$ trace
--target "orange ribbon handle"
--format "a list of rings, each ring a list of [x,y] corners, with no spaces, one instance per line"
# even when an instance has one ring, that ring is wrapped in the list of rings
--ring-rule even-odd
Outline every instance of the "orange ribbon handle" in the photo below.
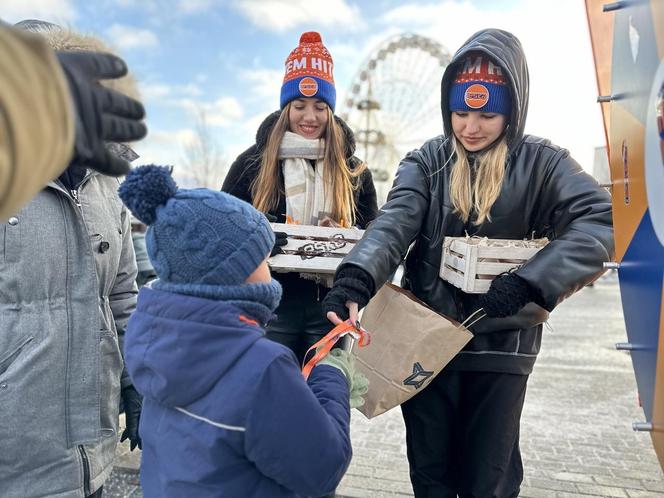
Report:
[[[337,342],[344,336],[349,334],[359,339],[358,346],[363,347],[370,343],[370,333],[361,327],[357,327],[347,320],[337,325],[327,334],[308,349],[305,355],[305,359],[312,350],[316,351],[315,355],[302,367],[302,373],[306,381],[317,363],[326,356]]]

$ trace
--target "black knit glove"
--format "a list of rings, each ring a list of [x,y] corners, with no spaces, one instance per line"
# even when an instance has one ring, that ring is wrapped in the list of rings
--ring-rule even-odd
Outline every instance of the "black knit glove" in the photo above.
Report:
[[[132,451],[137,447],[142,450],[142,443],[139,432],[139,425],[142,406],[142,397],[131,384],[123,389],[121,393],[125,414],[126,427],[120,439],[121,442],[126,439],[130,439],[130,451]]]
[[[77,117],[74,156],[71,163],[78,166],[89,167],[107,175],[118,176],[126,174],[130,167],[127,161],[118,157],[106,148],[106,142],[126,142],[139,140],[146,135],[147,129],[142,120],[146,114],[142,104],[131,98],[99,84],[99,80],[120,78],[127,73],[127,67],[123,60],[111,54],[79,51],[56,52],[60,63],[67,79],[71,96],[74,103]]]
[[[287,233],[283,232],[274,232],[275,238],[275,242],[269,257],[272,257],[278,254],[284,254],[282,247],[288,244],[287,237]],[[269,213],[264,213],[265,217],[267,218],[270,223],[277,223],[277,217]]]
[[[538,301],[537,297],[537,293],[525,280],[513,273],[507,273],[493,280],[487,293],[480,296],[480,305],[484,310],[488,317],[507,317],[515,314],[528,303],[534,301]]]
[[[282,247],[288,244],[287,235],[285,232],[274,232],[275,238],[275,242],[273,248],[271,252],[270,257],[274,256],[278,254],[284,254]]]
[[[346,306],[346,301],[357,302],[359,310],[367,305],[373,293],[373,289],[374,285],[372,277],[365,271],[358,267],[349,265],[344,267],[337,273],[333,286],[322,301],[322,307],[325,315],[330,311],[335,312],[340,319],[345,320],[349,319],[349,312]]]

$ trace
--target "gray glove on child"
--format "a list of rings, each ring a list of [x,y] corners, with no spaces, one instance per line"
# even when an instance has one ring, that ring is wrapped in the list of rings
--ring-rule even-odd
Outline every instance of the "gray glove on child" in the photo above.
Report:
[[[369,382],[367,378],[360,372],[356,370],[355,366],[354,357],[346,351],[339,349],[332,349],[317,365],[328,365],[336,368],[344,374],[349,385],[350,397],[350,407],[355,408],[363,405],[364,403],[362,396],[368,392]]]

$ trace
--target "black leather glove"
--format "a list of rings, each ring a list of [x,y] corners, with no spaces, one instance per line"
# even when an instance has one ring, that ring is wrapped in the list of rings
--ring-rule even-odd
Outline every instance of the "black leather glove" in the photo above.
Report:
[[[270,257],[274,256],[278,254],[284,254],[282,247],[288,244],[287,235],[285,232],[274,232],[275,238],[275,242],[273,248],[271,252]]]
[[[339,270],[335,278],[333,286],[322,301],[322,307],[325,315],[330,311],[335,312],[340,319],[345,320],[349,318],[349,312],[346,306],[346,301],[357,302],[359,310],[365,307],[373,294],[374,287],[373,278],[365,271],[358,267],[349,265]]]
[[[526,281],[514,273],[507,273],[493,280],[487,293],[480,296],[479,300],[481,306],[489,317],[506,317],[514,315],[529,302],[539,302],[537,291],[530,286]]]
[[[80,51],[56,52],[68,82],[70,93],[76,109],[76,134],[74,155],[71,164],[92,168],[104,174],[118,176],[126,174],[129,170],[129,162],[111,153],[107,148],[105,142],[125,142],[139,140],[147,134],[147,128],[141,120],[146,116],[142,103],[99,84],[99,79],[114,79],[124,76],[127,72],[127,67],[123,60],[111,54]]]
[[[139,432],[139,425],[142,406],[142,397],[131,384],[121,391],[121,395],[124,407],[126,426],[120,440],[121,442],[126,439],[130,439],[130,451],[132,451],[137,447],[142,450],[142,444]]]

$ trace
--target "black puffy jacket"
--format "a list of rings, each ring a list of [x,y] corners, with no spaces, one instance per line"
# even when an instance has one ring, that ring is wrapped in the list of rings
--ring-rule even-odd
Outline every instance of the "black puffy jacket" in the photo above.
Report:
[[[399,264],[407,251],[404,286],[436,310],[461,322],[479,307],[477,295],[467,294],[439,278],[443,238],[447,236],[462,236],[466,233],[493,238],[520,239],[547,236],[551,242],[516,272],[539,292],[545,309],[531,302],[516,315],[508,318],[483,319],[471,329],[476,335],[447,368],[462,370],[489,371],[523,374],[530,373],[539,350],[543,323],[556,305],[602,273],[602,262],[611,260],[613,253],[613,235],[610,198],[607,192],[571,158],[568,152],[543,139],[523,134],[528,101],[528,72],[524,54],[518,40],[508,33],[500,30],[486,30],[475,34],[455,55],[442,78],[442,111],[446,136],[452,133],[447,101],[448,90],[459,63],[469,51],[482,51],[501,64],[511,85],[513,108],[506,136],[510,150],[501,192],[491,210],[491,220],[479,226],[464,222],[454,213],[449,190],[450,171],[454,161],[449,141],[443,136],[436,137],[406,156],[400,164],[388,200],[362,239],[344,260],[342,266],[355,265],[370,273],[378,290]]]

